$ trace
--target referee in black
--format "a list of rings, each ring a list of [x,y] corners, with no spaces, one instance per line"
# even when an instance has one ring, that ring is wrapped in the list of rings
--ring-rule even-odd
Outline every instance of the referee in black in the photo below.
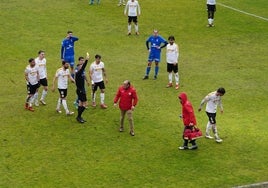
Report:
[[[87,65],[89,58],[89,54],[87,53],[86,59],[85,61],[83,57],[79,57],[78,60],[79,61],[77,66],[77,70],[75,74],[75,78],[76,86],[77,87],[76,91],[78,98],[79,102],[78,107],[78,114],[76,118],[76,120],[80,123],[82,123],[87,122],[81,116],[83,112],[85,109],[87,102],[86,92],[85,87],[85,68]]]

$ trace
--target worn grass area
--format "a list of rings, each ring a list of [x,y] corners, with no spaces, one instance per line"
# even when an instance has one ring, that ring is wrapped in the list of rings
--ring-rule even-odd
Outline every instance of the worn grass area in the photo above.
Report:
[[[139,19],[140,36],[126,36],[127,18],[123,16],[123,7],[116,7],[117,1],[102,0],[101,5],[89,6],[87,1],[39,0],[32,1],[2,0],[0,4],[0,20],[2,24],[0,28],[0,53],[1,61],[0,102],[1,122],[0,141],[1,145],[0,160],[0,187],[209,187],[229,187],[267,181],[268,173],[267,149],[268,137],[267,109],[268,101],[268,59],[267,55],[268,45],[268,22],[218,6],[215,18],[215,28],[207,28],[205,5],[203,1],[162,0],[153,3],[149,0],[141,0],[142,15]],[[47,99],[47,106],[39,106],[34,113],[23,110],[23,106],[26,95],[26,90],[23,72],[30,57],[36,57],[39,49],[44,49],[46,53],[49,81],[50,85],[57,68],[60,67],[60,44],[67,30],[72,30],[79,40],[76,44],[76,57],[83,55],[88,51],[93,59],[96,53],[101,54],[105,63],[109,79],[106,91],[106,103],[110,107],[106,110],[89,108],[84,114],[87,124],[79,125],[74,118],[55,113],[55,109],[58,93],[49,92]],[[225,87],[227,92],[223,99],[225,113],[217,116],[219,132],[224,141],[220,145],[211,140],[202,139],[198,140],[199,147],[198,151],[178,151],[177,148],[181,143],[182,122],[178,119],[181,109],[176,96],[181,91],[186,91],[196,110],[202,98],[207,94],[221,86]],[[141,80],[145,72],[147,57],[145,41],[155,27],[159,30],[161,35],[167,39],[170,34],[174,35],[180,47],[180,75],[181,87],[179,91],[164,88],[167,82],[164,49],[158,80]],[[136,130],[136,137],[129,136],[126,121],[126,132],[118,133],[119,110],[112,107],[114,95],[118,86],[126,79],[130,79],[138,91],[139,103],[134,114]],[[232,1],[222,0],[221,3],[264,17],[268,17],[266,9],[268,5],[266,0],[248,1]],[[70,108],[74,110],[72,103],[75,98],[75,85],[69,84],[68,103]],[[204,132],[207,121],[205,113],[196,113],[199,126]]]

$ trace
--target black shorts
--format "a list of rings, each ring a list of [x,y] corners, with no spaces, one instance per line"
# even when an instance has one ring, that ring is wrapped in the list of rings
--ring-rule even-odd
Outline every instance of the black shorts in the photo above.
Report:
[[[207,4],[207,11],[210,12],[215,12],[216,10],[216,5],[211,5]]]
[[[43,86],[48,86],[47,78],[42,78],[44,79],[40,79],[40,84]]]
[[[128,23],[135,22],[133,23],[137,23],[138,22],[137,17],[138,16],[128,16]]]
[[[67,89],[59,89],[58,87],[59,95],[60,93],[60,98],[65,98],[67,95]]]
[[[98,87],[101,89],[105,89],[105,86],[104,81],[100,81],[102,82],[94,83],[94,85],[92,85],[92,89],[94,92],[97,91]]]
[[[178,62],[176,65],[168,63],[167,64],[167,72],[171,72],[174,71],[172,72],[177,73],[178,71]]]
[[[83,91],[77,89],[76,91],[78,98],[78,100],[82,102],[86,102],[87,100],[86,94],[85,90]]]
[[[210,123],[212,124],[216,124],[216,113],[212,113],[206,112],[207,115]]]
[[[40,85],[38,84],[40,83],[34,85],[28,84],[27,87],[27,93],[32,95],[35,94]]]

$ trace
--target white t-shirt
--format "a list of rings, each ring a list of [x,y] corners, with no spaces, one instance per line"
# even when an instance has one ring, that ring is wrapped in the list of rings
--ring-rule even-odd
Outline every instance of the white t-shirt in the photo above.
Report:
[[[207,4],[212,5],[216,5],[216,0],[207,0]]]
[[[178,45],[175,43],[172,44],[174,45],[169,44],[167,45],[166,50],[166,59],[167,63],[171,64],[178,63],[179,54],[178,49]]]
[[[140,7],[138,1],[136,0],[133,2],[130,0],[129,0],[126,5],[125,8],[124,12],[126,15],[128,9],[128,16],[135,16],[140,15]]]
[[[218,96],[216,95],[217,91],[215,91],[210,93],[204,98],[205,103],[206,102],[207,102],[206,107],[206,112],[212,113],[216,113],[218,104],[222,110],[223,109],[221,101],[221,96]]]
[[[97,83],[103,81],[103,75],[104,63],[102,61],[98,64],[94,61],[90,66],[91,78],[94,83]]]
[[[41,61],[38,56],[35,60],[36,64],[38,67],[38,68],[40,79],[43,79],[47,77],[46,63],[46,59],[44,57]]]
[[[59,68],[56,72],[55,76],[58,78],[58,89],[67,89],[68,85],[68,79],[70,75],[70,73],[69,69],[64,70],[63,68]]]
[[[39,80],[38,75],[38,66],[34,65],[36,66],[32,67],[29,65],[28,65],[25,70],[25,74],[26,73],[28,78],[28,82],[32,85],[33,85],[37,84]]]

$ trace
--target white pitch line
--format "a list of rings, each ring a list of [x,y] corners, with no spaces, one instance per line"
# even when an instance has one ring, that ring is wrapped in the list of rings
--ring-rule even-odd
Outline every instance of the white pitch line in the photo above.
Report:
[[[257,18],[262,19],[266,21],[268,21],[268,18],[263,17],[253,14],[240,10],[229,6],[225,5],[221,3],[216,3],[219,5],[233,10],[244,14],[252,16]]]

